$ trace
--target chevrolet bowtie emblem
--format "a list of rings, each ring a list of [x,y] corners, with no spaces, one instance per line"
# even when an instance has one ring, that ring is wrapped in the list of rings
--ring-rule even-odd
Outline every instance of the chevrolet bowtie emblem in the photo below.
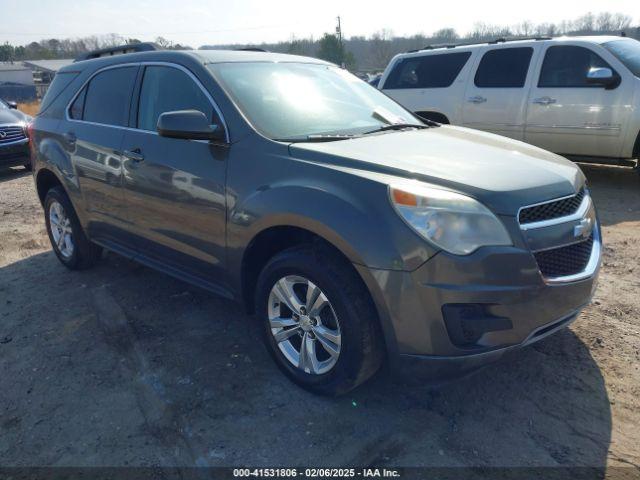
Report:
[[[591,218],[587,217],[582,219],[579,224],[574,227],[574,238],[581,238],[585,239],[589,237],[591,233],[593,226],[593,222]]]

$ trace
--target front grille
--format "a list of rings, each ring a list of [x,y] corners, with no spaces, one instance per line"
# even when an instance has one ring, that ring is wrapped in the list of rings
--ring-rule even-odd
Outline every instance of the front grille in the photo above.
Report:
[[[537,262],[540,270],[544,277],[551,278],[559,277],[581,273],[585,270],[589,261],[593,247],[594,239],[592,234],[590,238],[582,242],[558,248],[538,252],[534,253]]]
[[[22,126],[0,126],[0,145],[17,141],[25,139],[26,137],[24,130]]]
[[[571,197],[534,206],[524,208],[520,211],[518,219],[521,225],[558,218],[570,215],[577,211],[585,195],[584,188],[578,193]]]

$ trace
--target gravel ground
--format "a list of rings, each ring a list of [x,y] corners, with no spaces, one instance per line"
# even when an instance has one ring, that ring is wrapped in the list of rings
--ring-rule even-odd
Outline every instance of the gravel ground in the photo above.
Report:
[[[0,466],[215,466],[219,465],[414,466],[562,466],[627,467],[626,472],[636,474],[640,466],[640,177],[626,169],[585,166],[605,232],[604,264],[595,300],[570,328],[521,351],[510,361],[493,365],[471,376],[437,388],[397,385],[384,372],[350,395],[337,399],[318,398],[290,384],[276,368],[259,341],[258,329],[237,305],[109,253],[92,271],[68,272],[51,251],[31,176],[17,168],[0,175]]]

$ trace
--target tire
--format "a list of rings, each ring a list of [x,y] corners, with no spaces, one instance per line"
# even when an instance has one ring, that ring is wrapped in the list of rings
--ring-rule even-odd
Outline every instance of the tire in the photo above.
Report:
[[[374,375],[381,365],[384,355],[383,342],[376,311],[368,291],[351,265],[332,250],[322,245],[304,245],[285,250],[274,256],[263,269],[258,280],[256,292],[256,311],[262,326],[264,340],[267,348],[279,367],[293,382],[314,393],[331,396],[347,393]],[[306,303],[307,311],[302,306],[297,321],[293,312],[278,294],[276,286],[279,282],[284,282],[284,288],[290,286],[299,304],[305,302],[309,290],[319,289],[318,301]],[[301,352],[303,344],[310,345],[309,349],[316,360],[303,361]],[[289,324],[285,327],[272,329],[282,321]],[[286,335],[286,340],[278,342],[275,335]],[[339,350],[337,355],[330,355],[329,350]],[[279,318],[274,323],[269,318]],[[325,305],[319,309],[313,305]],[[296,347],[299,354],[296,363]],[[311,282],[306,285],[301,280]]]
[[[72,270],[79,270],[89,268],[96,264],[101,257],[102,248],[88,240],[80,224],[74,209],[67,195],[61,186],[50,188],[46,195],[44,205],[46,229],[54,252],[63,265]],[[61,228],[54,227],[56,231],[52,230],[52,221]]]
[[[426,111],[427,112],[414,112],[417,116],[425,120],[435,122],[441,124],[450,124],[449,119],[442,113]]]

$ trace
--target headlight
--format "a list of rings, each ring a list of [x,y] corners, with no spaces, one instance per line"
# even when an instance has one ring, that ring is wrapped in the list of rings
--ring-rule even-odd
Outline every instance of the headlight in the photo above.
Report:
[[[427,186],[418,182],[408,182],[390,186],[390,196],[392,203],[400,215],[415,231],[438,247],[456,255],[467,255],[484,246],[512,245],[509,235],[500,220],[482,204],[470,197],[460,194]]]

